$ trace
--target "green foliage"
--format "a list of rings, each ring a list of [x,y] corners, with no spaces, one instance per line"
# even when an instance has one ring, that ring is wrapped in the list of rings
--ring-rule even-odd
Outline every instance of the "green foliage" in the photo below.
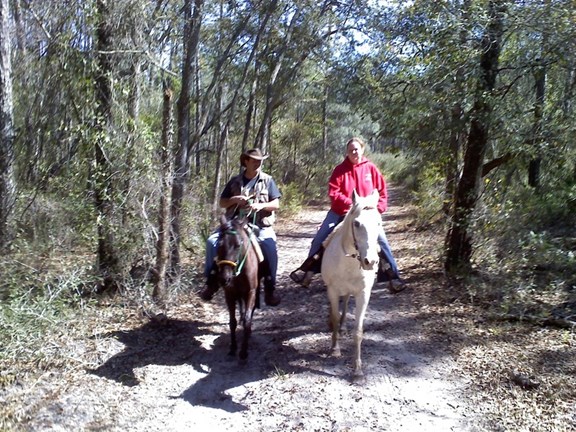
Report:
[[[188,192],[183,203],[181,233],[181,246],[198,265],[203,265],[205,242],[208,237],[218,225],[218,220],[214,217],[219,215],[222,210],[218,209],[217,214],[213,213],[212,205],[208,191],[211,190],[211,184],[204,178],[197,178],[195,182],[190,184]]]
[[[571,186],[547,192],[526,188],[515,189],[509,193],[505,201],[494,204],[491,211],[483,221],[482,226],[496,241],[498,253],[509,264],[532,271],[536,268],[547,269],[555,273],[567,276],[571,274],[576,274],[576,265],[573,254],[574,233],[573,216],[576,210],[575,187]]]
[[[277,180],[283,192],[282,213],[293,214],[302,204],[326,199],[326,182],[335,164],[342,160],[344,143],[353,135],[363,136],[374,152],[369,156],[379,165],[388,182],[407,186],[417,199],[420,221],[430,220],[441,213],[444,184],[443,171],[450,140],[458,134],[462,159],[478,75],[479,41],[488,20],[486,2],[435,2],[415,1],[388,5],[363,3],[319,9],[309,2],[281,3],[270,18],[275,24],[263,29],[254,64],[247,62],[266,9],[247,3],[207,4],[202,30],[190,111],[190,137],[204,127],[200,141],[188,150],[193,161],[197,151],[202,160],[185,197],[181,226],[183,246],[194,259],[201,258],[204,240],[215,225],[212,193],[220,129],[231,114],[227,152],[237,155],[245,131],[248,102],[254,89],[255,109],[248,132],[248,145],[253,145],[268,101],[273,108],[267,152],[273,156],[264,166]],[[165,29],[185,27],[177,3],[168,2],[159,16],[153,5],[113,3],[110,10],[113,52],[111,59],[113,126],[100,137],[95,136],[95,98],[94,5],[75,5],[72,13],[52,2],[39,2],[34,15],[23,13],[24,40],[15,45],[14,80],[16,136],[15,151],[19,194],[17,251],[35,250],[50,254],[82,247],[95,251],[97,230],[90,180],[94,180],[94,143],[100,138],[109,168],[103,180],[113,185],[110,198],[116,207],[109,223],[126,270],[136,261],[154,259],[159,197],[158,149],[162,124],[162,80],[173,72],[174,95],[180,94],[183,35]],[[487,160],[508,153],[515,155],[513,176],[491,176],[474,218],[477,245],[495,244],[511,232],[523,240],[528,233],[552,232],[553,223],[569,224],[574,211],[574,189],[568,186],[575,162],[573,93],[571,87],[574,60],[572,15],[566,1],[539,4],[511,3],[501,61],[497,94],[489,98],[494,103]],[[530,159],[543,158],[541,197],[522,190],[523,174]],[[534,70],[544,62],[546,66],[546,89],[540,126],[535,124]],[[223,163],[224,178],[237,171],[237,159]],[[223,100],[201,101],[214,88],[218,88]],[[138,110],[131,102],[135,83],[140,87]],[[370,42],[363,45],[349,28],[351,24]],[[136,64],[141,71],[136,80],[132,73]],[[199,124],[204,113],[208,118],[205,126]],[[238,104],[229,106],[233,94]]]
[[[94,244],[95,237],[94,224],[94,211],[93,204],[85,200],[84,194],[70,187],[67,193],[62,189],[59,194],[43,194],[22,196],[18,204],[18,233],[14,248],[33,248],[39,252],[65,252],[78,247],[89,247]]]
[[[414,190],[418,189],[420,181],[419,176],[421,169],[419,161],[405,152],[400,151],[392,153],[368,153],[367,157],[375,163],[379,167],[385,178],[389,182],[405,186],[410,190]]]
[[[9,375],[14,364],[21,364],[23,370],[38,372],[49,366],[48,362],[65,362],[66,353],[62,351],[57,355],[51,351],[57,347],[46,342],[67,331],[65,323],[74,319],[79,319],[83,309],[90,305],[91,299],[79,295],[82,287],[93,282],[89,267],[73,261],[65,262],[52,259],[38,262],[38,257],[31,254],[16,256],[12,258],[3,257],[0,263],[0,271],[4,276],[0,286],[0,343],[3,348],[0,352],[0,363],[4,372]]]
[[[304,196],[296,183],[292,183],[287,185],[282,186],[281,191],[282,195],[281,202],[281,207],[279,213],[282,217],[287,218],[291,216],[295,215],[302,209],[302,205],[305,200]]]
[[[435,166],[426,166],[418,175],[417,187],[414,191],[415,202],[417,205],[417,221],[418,225],[426,226],[431,223],[438,221],[444,220],[444,188],[445,180],[440,169]]]

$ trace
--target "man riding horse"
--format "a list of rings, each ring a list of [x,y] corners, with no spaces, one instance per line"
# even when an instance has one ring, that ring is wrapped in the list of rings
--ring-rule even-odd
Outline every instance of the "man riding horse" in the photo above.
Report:
[[[273,226],[275,219],[275,213],[279,208],[279,201],[281,194],[273,178],[268,174],[262,171],[262,163],[268,156],[262,154],[261,149],[251,149],[243,153],[240,157],[240,163],[244,169],[242,173],[231,178],[224,188],[220,197],[219,206],[226,209],[226,216],[229,220],[240,214],[248,215],[250,220],[254,226],[256,236],[266,262],[268,270],[264,276],[264,285],[265,303],[270,306],[276,306],[282,301],[274,292],[276,284],[276,277],[278,262],[276,236]],[[200,297],[206,301],[210,301],[218,290],[217,267],[214,262],[218,239],[218,231],[208,237],[206,247],[205,275],[207,279],[206,286],[200,293]]]

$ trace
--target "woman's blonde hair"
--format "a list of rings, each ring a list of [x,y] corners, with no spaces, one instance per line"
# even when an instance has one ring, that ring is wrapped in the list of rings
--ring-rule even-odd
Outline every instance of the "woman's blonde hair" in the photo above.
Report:
[[[352,137],[351,140],[350,138],[346,144],[346,151],[348,148],[349,144],[353,142],[357,142],[362,148],[364,151],[366,147],[366,145],[365,143],[361,138],[357,137]]]

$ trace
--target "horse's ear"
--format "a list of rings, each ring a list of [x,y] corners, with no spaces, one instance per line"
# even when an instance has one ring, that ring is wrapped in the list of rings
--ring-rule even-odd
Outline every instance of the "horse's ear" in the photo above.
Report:
[[[358,202],[359,196],[355,188],[353,191],[352,199],[354,204]]]

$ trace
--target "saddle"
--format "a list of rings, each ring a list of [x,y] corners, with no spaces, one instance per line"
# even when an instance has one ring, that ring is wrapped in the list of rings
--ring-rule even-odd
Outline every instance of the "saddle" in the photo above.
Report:
[[[251,243],[255,251],[258,258],[258,262],[261,263],[264,261],[264,256],[261,248],[257,238],[259,232],[259,228],[256,224],[248,223],[244,227],[247,233]]]

